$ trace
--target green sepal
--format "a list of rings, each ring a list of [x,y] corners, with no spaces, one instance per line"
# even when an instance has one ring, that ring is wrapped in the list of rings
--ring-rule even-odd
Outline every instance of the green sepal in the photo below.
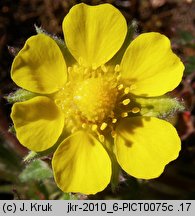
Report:
[[[59,37],[58,37],[55,35],[50,34],[45,30],[41,27],[39,27],[35,25],[34,25],[35,27],[35,31],[36,29],[37,34],[44,34],[50,37],[54,40],[55,40],[55,41],[59,47],[66,61],[66,63],[68,66],[74,64],[76,61],[69,51],[64,41],[65,40],[63,40]]]
[[[55,152],[57,148],[65,138],[67,138],[68,135],[67,134],[65,130],[64,130],[60,136],[58,140],[53,146],[46,150],[41,152],[30,151],[27,155],[27,156],[24,157],[23,160],[25,163],[30,163],[31,161],[36,159],[40,159],[44,157],[47,157]]]
[[[114,154],[110,155],[112,154],[109,154],[112,164],[112,172],[111,183],[110,181],[111,185],[111,189],[113,193],[115,192],[118,187],[119,183],[120,173],[121,173],[121,169],[118,163],[115,155]]]
[[[112,174],[110,183],[112,192],[114,193],[116,190],[118,186],[119,182],[119,178],[121,171],[121,169],[117,161],[116,156],[114,152],[115,152],[115,151],[114,147],[115,148],[113,140],[113,137],[110,136],[106,137],[104,144],[105,149],[106,149],[109,156],[111,160],[112,166]]]
[[[185,110],[185,107],[183,103],[181,102],[176,98],[172,98],[165,96],[160,96],[162,97],[146,98],[140,97],[134,98],[136,106],[137,105],[142,108],[141,109],[140,114],[143,116],[156,117],[160,118],[165,119],[172,116],[177,112],[180,112]]]
[[[28,163],[33,160],[39,158],[43,156],[44,155],[42,155],[39,153],[32,151],[30,151],[26,157],[24,157],[23,161]]]
[[[55,151],[51,149],[47,149],[49,150],[46,150],[42,152],[38,152],[30,151],[27,156],[24,157],[23,160],[25,163],[30,163],[34,160],[44,158],[42,157],[46,157],[50,154],[54,152]]]
[[[38,95],[38,94],[31,92],[28,91],[23,89],[19,89],[15,91],[16,92],[11,93],[7,96],[3,97],[10,103],[12,103],[25,101],[30,99]]]
[[[59,143],[58,141],[55,145],[48,149],[44,151],[40,152],[38,152],[30,151],[27,156],[24,157],[23,161],[27,163],[29,163],[34,160],[37,159],[43,158],[44,157],[48,157],[48,155],[52,154],[54,151],[55,153],[55,151],[59,144]]]
[[[9,126],[8,132],[15,135],[16,133],[16,131],[14,125],[10,125],[12,126]]]
[[[133,39],[133,37],[137,29],[137,23],[136,21],[132,21],[132,22],[129,26],[128,24],[128,29],[127,34],[122,46],[119,50],[110,61],[110,63],[112,63],[116,65],[116,64],[120,64],[120,63],[125,52],[127,48]]]
[[[69,193],[65,193],[58,199],[61,200],[78,200],[78,195],[76,194]]]
[[[28,165],[26,167],[19,176],[19,178],[21,182],[25,182],[34,181],[34,180],[38,181],[53,177],[53,174],[51,169],[46,162],[45,162],[41,160],[34,160]]]

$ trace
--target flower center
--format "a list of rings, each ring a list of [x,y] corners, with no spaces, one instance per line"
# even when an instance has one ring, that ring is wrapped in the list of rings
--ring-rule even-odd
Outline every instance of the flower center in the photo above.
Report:
[[[54,97],[55,102],[65,115],[65,122],[66,128],[72,132],[72,134],[75,130],[79,130],[82,128],[90,131],[96,134],[101,142],[104,142],[104,137],[109,131],[113,136],[114,132],[116,123],[122,118],[128,117],[130,112],[131,113],[135,114],[141,110],[133,104],[129,93],[132,87],[125,87],[120,80],[119,65],[114,68],[106,68],[104,65],[96,69],[92,68],[86,68],[80,65],[74,65],[73,67],[69,67],[68,70],[69,74],[68,79],[69,80],[64,87],[65,88],[60,89]]]
[[[95,78],[91,78],[83,81],[84,82],[78,83],[78,88],[75,89],[73,99],[76,106],[81,113],[81,115],[89,121],[92,122],[100,122],[104,120],[108,115],[110,115],[112,110],[114,109],[117,97],[118,92],[116,87],[117,85],[116,81],[112,80],[109,80],[108,77],[99,77]]]

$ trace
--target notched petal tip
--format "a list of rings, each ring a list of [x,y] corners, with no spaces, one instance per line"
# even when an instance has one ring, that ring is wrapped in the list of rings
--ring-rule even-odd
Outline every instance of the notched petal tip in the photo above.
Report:
[[[48,94],[52,93],[56,91],[65,84],[67,77],[67,70],[65,61],[60,49],[53,39],[43,34],[38,34],[38,35],[30,37],[26,42],[24,46],[17,55],[14,60],[12,64],[11,73],[11,77],[14,82],[19,86],[25,89],[35,93]]]
[[[128,83],[136,85],[136,88],[131,91],[134,94],[140,96],[145,96],[149,97],[160,96],[172,90],[178,86],[181,81],[183,74],[184,66],[179,57],[171,51],[171,46],[170,41],[167,37],[159,33],[152,32],[150,33],[145,33],[140,35],[134,40],[132,42],[127,49],[123,57],[121,64],[121,72],[122,78],[128,81]]]
[[[127,26],[126,21],[122,14],[116,8],[109,4],[103,4],[96,6],[91,6],[81,3],[71,8],[71,9],[63,21],[63,30],[67,46],[71,53],[78,62],[81,57],[83,60],[83,65],[91,67],[95,64],[97,68],[102,65],[112,58],[122,45],[124,41],[127,31]],[[117,37],[114,36],[117,35]]]
[[[181,147],[181,142],[176,130],[171,124],[163,120],[158,119],[154,117],[135,117],[130,119],[124,119],[119,125],[116,132],[115,144],[116,148],[116,156],[119,163],[124,170],[129,174],[137,178],[146,179],[150,179],[159,177],[167,164],[178,157]]]
[[[50,148],[54,145],[61,134],[64,126],[64,117],[52,100],[44,96],[38,96],[36,97],[24,102],[17,102],[13,105],[11,115],[14,125],[16,131],[16,135],[21,144],[31,150],[36,152],[40,152]]]
[[[98,192],[103,190],[109,184],[111,177],[111,162],[109,157],[106,151],[103,147],[102,144],[91,135],[87,134],[83,131],[79,131],[72,135],[62,142],[54,154],[52,162],[52,166],[54,171],[54,177],[57,184],[62,191],[67,192],[77,192],[85,194],[95,194]]]

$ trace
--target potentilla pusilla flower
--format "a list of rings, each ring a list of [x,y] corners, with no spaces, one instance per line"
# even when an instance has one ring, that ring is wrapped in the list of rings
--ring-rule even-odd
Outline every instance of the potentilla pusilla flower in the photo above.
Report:
[[[141,34],[128,45],[120,61],[115,58],[120,51],[127,34],[127,27],[126,20],[118,10],[108,3],[96,6],[91,6],[81,3],[73,7],[65,17],[62,26],[65,40],[66,48],[62,49],[51,36],[41,33],[29,38],[14,60],[11,69],[11,76],[14,82],[21,88],[33,93],[32,98],[14,103],[11,114],[18,140],[27,148],[36,152],[42,152],[55,146],[55,151],[52,158],[52,166],[56,183],[63,192],[78,192],[86,194],[94,194],[105,189],[110,182],[116,170],[117,164],[128,174],[137,178],[146,179],[156,178],[161,174],[168,163],[178,157],[181,145],[179,137],[174,127],[168,122],[151,113],[146,115],[142,111],[147,109],[146,101],[163,100],[161,96],[175,88],[180,82],[182,78],[184,67],[179,58],[172,52],[170,42],[166,36],[155,32]]]

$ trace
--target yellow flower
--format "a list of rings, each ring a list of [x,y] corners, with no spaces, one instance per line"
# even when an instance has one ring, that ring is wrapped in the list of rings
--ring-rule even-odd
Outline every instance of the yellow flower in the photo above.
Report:
[[[146,33],[139,36],[128,46],[120,63],[116,64],[112,58],[122,46],[127,33],[126,21],[120,12],[110,4],[104,4],[97,6],[89,6],[82,3],[73,7],[63,21],[63,30],[66,44],[69,51],[75,59],[74,64],[66,58],[66,53],[62,54],[60,48],[52,38],[44,34],[39,34],[28,39],[22,49],[15,58],[11,70],[11,77],[17,85],[31,92],[37,93],[37,97],[21,102],[16,102],[13,106],[11,115],[16,131],[17,137],[21,143],[29,149],[38,152],[48,149],[54,145],[62,134],[68,135],[60,144],[53,155],[52,164],[56,184],[65,192],[80,192],[86,194],[94,194],[104,189],[109,183],[111,179],[112,169],[115,165],[112,158],[116,158],[120,166],[129,174],[137,178],[148,179],[158,177],[163,171],[166,164],[177,158],[180,150],[180,140],[174,127],[166,121],[153,117],[144,117],[140,115],[141,105],[136,104],[133,99],[138,96],[151,97],[160,96],[174,89],[181,80],[184,68],[179,58],[171,51],[170,42],[168,38],[158,33]]]

